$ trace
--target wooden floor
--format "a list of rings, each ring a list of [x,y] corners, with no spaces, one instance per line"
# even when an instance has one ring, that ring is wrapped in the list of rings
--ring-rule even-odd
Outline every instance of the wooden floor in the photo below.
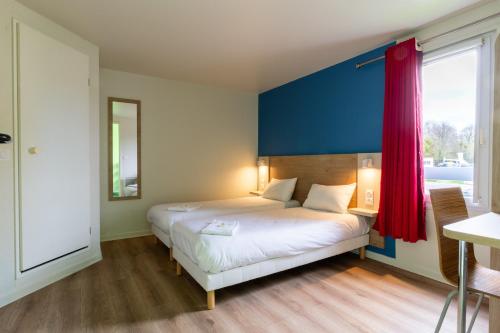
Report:
[[[155,245],[152,236],[102,243],[103,261],[0,309],[0,332],[78,332],[82,331],[103,332],[385,332],[432,332],[449,289],[444,285],[402,272],[370,260],[362,261],[352,254],[347,254],[242,284],[217,291],[217,307],[211,311],[205,310],[206,293],[186,274],[176,278],[174,264],[169,262],[167,249],[160,244]],[[473,332],[488,332],[487,305],[483,305]],[[456,305],[452,303],[442,332],[455,332]]]

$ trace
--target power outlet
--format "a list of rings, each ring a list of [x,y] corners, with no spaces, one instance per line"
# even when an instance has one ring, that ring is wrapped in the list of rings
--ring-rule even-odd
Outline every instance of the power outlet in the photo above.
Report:
[[[365,192],[365,204],[368,205],[373,206],[374,204],[374,191],[371,189],[367,189]]]

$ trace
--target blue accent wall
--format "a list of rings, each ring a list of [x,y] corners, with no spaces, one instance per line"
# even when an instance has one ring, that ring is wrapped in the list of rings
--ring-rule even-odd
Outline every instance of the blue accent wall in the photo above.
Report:
[[[396,248],[395,239],[389,236],[385,236],[385,247],[383,248],[379,248],[371,245],[367,246],[367,250],[370,251],[384,255],[388,257],[395,258],[396,256]]]
[[[355,68],[355,64],[384,54],[385,50],[392,43],[351,59],[260,94],[259,99],[259,156],[314,154],[375,152],[381,151],[382,123],[384,99],[384,86],[385,70],[384,61],[375,62],[360,69]]]
[[[395,43],[391,43],[374,50],[265,92],[259,95],[259,109],[258,148],[260,156],[316,154],[345,153],[380,152],[382,144],[382,129],[384,102],[385,61],[374,62],[360,69],[356,69],[355,64],[383,55],[388,47]],[[370,248],[375,252],[395,257],[395,246],[393,238],[386,238],[386,249]]]

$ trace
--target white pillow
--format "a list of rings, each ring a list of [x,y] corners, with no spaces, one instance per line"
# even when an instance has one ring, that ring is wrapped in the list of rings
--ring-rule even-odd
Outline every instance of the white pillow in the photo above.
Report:
[[[335,186],[328,186],[316,184],[313,184],[303,205],[303,207],[334,212],[339,213],[347,213],[348,206],[350,202],[357,184],[353,183],[354,184]]]
[[[285,202],[290,200],[293,194],[296,184],[297,178],[287,179],[275,179],[273,178],[270,183],[266,187],[262,195],[263,198],[282,201]]]

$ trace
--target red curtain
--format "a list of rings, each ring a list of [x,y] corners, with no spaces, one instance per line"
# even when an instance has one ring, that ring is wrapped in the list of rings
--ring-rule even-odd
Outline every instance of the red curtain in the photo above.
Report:
[[[415,242],[421,239],[426,240],[425,213],[425,199],[423,169],[423,156],[421,82],[422,52],[416,50],[416,39],[411,39],[391,47],[386,51],[385,80],[385,90],[382,153],[381,188],[380,206],[377,221],[374,227],[383,236],[390,236],[410,242]]]

